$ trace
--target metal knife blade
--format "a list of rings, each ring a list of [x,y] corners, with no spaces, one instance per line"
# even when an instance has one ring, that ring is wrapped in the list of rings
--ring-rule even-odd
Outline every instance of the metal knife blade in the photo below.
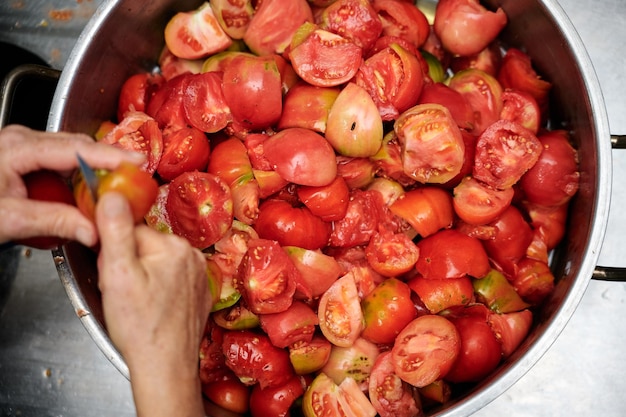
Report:
[[[79,154],[77,154],[77,158],[80,170],[83,177],[86,183],[88,189],[94,202],[97,202],[97,192],[99,181],[97,176],[95,172]]]

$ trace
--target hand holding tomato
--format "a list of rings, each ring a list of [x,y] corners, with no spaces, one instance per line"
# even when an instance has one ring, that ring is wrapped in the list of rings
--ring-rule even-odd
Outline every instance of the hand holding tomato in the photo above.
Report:
[[[111,338],[123,356],[129,368],[138,415],[203,415],[198,365],[198,352],[204,328],[213,301],[207,287],[206,261],[201,252],[193,248],[184,238],[155,231],[144,225],[135,225],[130,206],[120,193],[110,192],[101,196],[96,208],[96,222],[100,236],[101,248],[99,259],[99,281],[106,324]]]
[[[97,237],[95,226],[73,205],[71,199],[63,197],[64,189],[58,185],[77,167],[77,152],[90,164],[101,168],[112,169],[123,161],[141,163],[143,157],[102,144],[96,143],[86,135],[69,133],[55,133],[35,131],[23,126],[14,125],[4,128],[0,133],[0,222],[0,242],[45,236],[50,236],[78,241],[90,247],[96,243]],[[50,187],[46,185],[42,188],[35,184],[38,190],[28,189],[23,176],[44,170],[58,173],[62,178],[51,179],[57,191],[49,191]],[[39,197],[28,198],[33,195],[34,190]]]

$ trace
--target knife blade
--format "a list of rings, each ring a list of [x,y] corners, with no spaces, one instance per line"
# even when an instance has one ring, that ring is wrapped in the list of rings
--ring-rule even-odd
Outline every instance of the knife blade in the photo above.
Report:
[[[84,179],[90,194],[94,203],[96,203],[98,194],[97,193],[99,182],[99,180],[93,168],[91,168],[87,162],[77,153],[77,158],[79,166],[80,171]]]

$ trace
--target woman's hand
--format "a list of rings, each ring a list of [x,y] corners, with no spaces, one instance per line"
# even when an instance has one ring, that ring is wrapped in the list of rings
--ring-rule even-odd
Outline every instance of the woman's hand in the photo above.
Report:
[[[145,159],[142,155],[127,152],[109,145],[97,143],[88,135],[62,132],[57,133],[36,131],[23,126],[13,125],[0,130],[0,243],[36,236],[54,236],[78,241],[87,246],[93,246],[98,241],[95,226],[77,208],[66,204],[35,201],[27,199],[27,190],[22,178],[27,173],[45,169],[59,172],[63,176],[69,177],[77,167],[77,152],[92,166],[105,169],[114,169],[124,160],[139,164]]]
[[[144,225],[134,226],[127,200],[117,193],[107,193],[100,197],[96,210],[96,221],[100,235],[101,249],[98,261],[100,286],[106,324],[111,338],[126,361],[129,369],[138,416],[203,416],[202,397],[198,373],[199,347],[212,302],[207,283],[206,260],[200,251],[191,247],[185,239],[155,231]]]

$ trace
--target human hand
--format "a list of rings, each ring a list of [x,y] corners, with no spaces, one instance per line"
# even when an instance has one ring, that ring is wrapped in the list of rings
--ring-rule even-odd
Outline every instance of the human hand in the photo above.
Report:
[[[138,416],[203,416],[202,397],[198,372],[198,359],[200,342],[212,303],[207,284],[206,260],[200,251],[194,248],[183,238],[158,232],[144,225],[135,226],[126,200],[118,193],[105,193],[97,204],[96,221],[100,236],[101,249],[98,261],[99,271],[99,286],[101,290],[105,321],[111,338],[128,365]]]
[[[97,143],[87,135],[74,133],[61,132],[57,133],[37,131],[18,125],[11,125],[0,130],[0,243],[37,236],[54,236],[78,241],[87,246],[93,246],[97,241],[97,232],[94,224],[83,215],[76,207],[65,204],[28,200],[26,187],[22,178],[27,173],[45,169],[56,171],[68,178],[77,167],[76,153],[79,153],[91,166],[106,169],[114,169],[124,160],[138,164],[144,161],[143,155],[123,151],[110,145]]]

